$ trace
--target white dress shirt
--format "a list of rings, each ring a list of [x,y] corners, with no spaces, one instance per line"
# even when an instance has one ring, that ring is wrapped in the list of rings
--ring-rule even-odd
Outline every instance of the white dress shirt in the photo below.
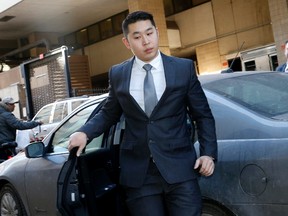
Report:
[[[135,61],[134,61],[131,74],[130,87],[129,91],[132,96],[137,102],[142,109],[145,110],[144,101],[144,93],[143,89],[144,83],[144,79],[146,75],[146,71],[142,68],[146,63],[140,60],[139,58],[135,57]],[[161,55],[159,51],[157,57],[150,62],[149,63],[152,67],[151,71],[153,78],[158,101],[159,101],[166,87],[166,83],[163,64]]]

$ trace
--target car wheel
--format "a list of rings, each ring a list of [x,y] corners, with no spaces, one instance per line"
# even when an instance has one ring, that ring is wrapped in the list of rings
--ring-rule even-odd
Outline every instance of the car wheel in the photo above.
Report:
[[[3,216],[25,216],[27,215],[24,208],[23,204],[15,190],[14,190],[10,184],[7,184],[1,189],[0,194],[0,215]]]
[[[201,216],[234,216],[234,214],[228,212],[228,210],[224,209],[224,207],[222,208],[216,205],[209,203],[203,203],[203,208]]]

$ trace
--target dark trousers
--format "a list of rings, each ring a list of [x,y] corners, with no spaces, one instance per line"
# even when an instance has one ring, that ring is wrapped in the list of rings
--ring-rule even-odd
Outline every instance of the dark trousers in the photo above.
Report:
[[[151,160],[145,181],[144,185],[140,188],[126,188],[126,192],[127,198],[126,202],[130,212],[132,216],[196,216],[200,216],[202,207],[201,195],[200,190],[197,179],[190,180],[185,182],[174,184],[169,184],[163,179],[156,166]]]

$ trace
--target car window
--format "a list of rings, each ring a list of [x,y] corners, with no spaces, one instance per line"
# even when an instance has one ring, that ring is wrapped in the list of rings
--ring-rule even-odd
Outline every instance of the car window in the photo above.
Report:
[[[60,122],[65,116],[67,116],[68,113],[67,102],[62,102],[64,103],[56,103],[54,112],[53,117],[53,118],[49,120],[51,121],[49,122],[54,123]]]
[[[279,75],[279,73],[264,73],[262,74],[256,74],[245,76],[236,77],[225,79],[219,80],[202,85],[206,89],[221,95],[254,111],[267,117],[272,117],[283,114],[288,113],[288,74]]]
[[[64,152],[68,151],[67,148],[68,146],[69,136],[82,126],[86,121],[98,104],[95,104],[90,106],[83,109],[73,116],[60,127],[55,133],[52,142],[54,152]],[[102,143],[103,135],[100,136],[91,141],[89,145],[87,145],[87,149],[92,148],[100,148]]]
[[[86,99],[82,99],[84,100],[80,100],[74,101],[72,103],[72,107],[71,105],[72,109],[73,110],[79,106],[86,101],[88,100]]]
[[[33,120],[38,121],[42,121],[44,125],[45,124],[48,124],[49,122],[50,117],[51,119],[51,113],[53,108],[53,104],[49,105],[48,105],[44,107],[34,116]]]

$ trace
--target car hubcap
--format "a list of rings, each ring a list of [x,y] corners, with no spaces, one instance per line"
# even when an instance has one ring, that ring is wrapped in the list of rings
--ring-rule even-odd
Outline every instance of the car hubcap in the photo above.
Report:
[[[16,207],[16,203],[13,197],[10,193],[5,193],[2,198],[1,201],[1,216],[16,216],[18,215],[18,211]]]

